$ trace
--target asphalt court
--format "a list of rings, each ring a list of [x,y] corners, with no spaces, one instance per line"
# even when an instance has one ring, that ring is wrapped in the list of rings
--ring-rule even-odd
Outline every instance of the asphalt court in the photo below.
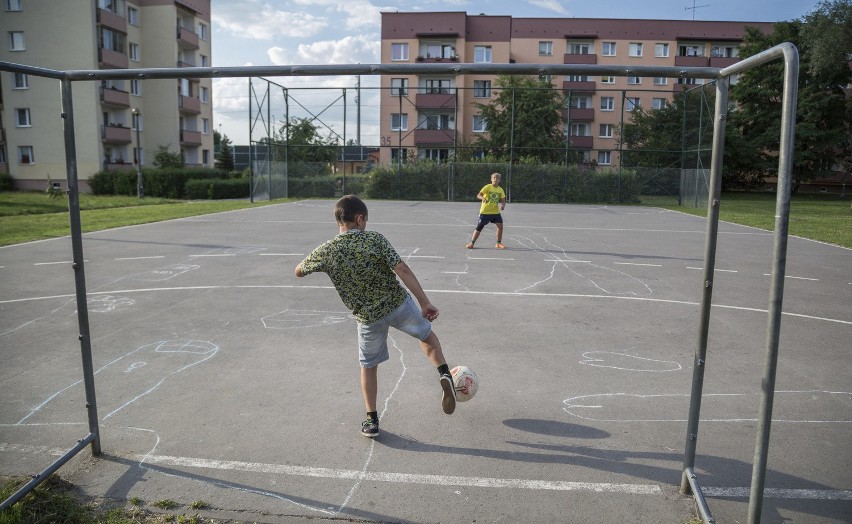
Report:
[[[390,360],[379,368],[380,437],[374,442],[358,436],[363,410],[358,377],[355,325],[324,274],[297,279],[292,269],[312,248],[337,233],[330,200],[312,200],[84,234],[84,258],[103,457],[93,460],[87,451],[60,471],[90,494],[118,498],[212,502],[211,516],[266,522],[315,518],[402,522],[625,522],[685,522],[692,514],[692,499],[678,494],[699,313],[706,220],[657,208],[511,204],[504,210],[506,250],[493,249],[495,228],[487,225],[474,250],[464,249],[479,212],[474,203],[369,201],[368,228],[382,232],[412,268],[441,315],[433,325],[450,363],[474,368],[482,381],[477,397],[448,417],[441,412],[437,376],[413,339],[392,331]],[[789,237],[780,348],[763,521],[845,522],[852,513],[852,386],[848,355],[852,338],[852,250]],[[87,433],[69,238],[0,247],[0,388],[0,474],[29,475],[42,469]],[[721,222],[719,236],[696,470],[717,522],[744,521],[746,516],[764,360],[773,235],[769,232]]]

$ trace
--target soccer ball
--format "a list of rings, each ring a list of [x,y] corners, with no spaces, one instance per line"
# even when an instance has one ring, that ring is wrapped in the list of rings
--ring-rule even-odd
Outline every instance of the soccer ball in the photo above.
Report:
[[[450,371],[453,378],[457,401],[462,402],[468,401],[474,397],[478,389],[478,377],[471,369],[466,366],[457,366]]]

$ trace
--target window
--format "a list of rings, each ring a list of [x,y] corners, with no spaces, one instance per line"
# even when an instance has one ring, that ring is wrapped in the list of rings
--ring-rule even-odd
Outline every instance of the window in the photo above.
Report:
[[[455,56],[455,49],[452,44],[439,42],[428,42],[425,44],[426,58],[445,58],[450,59]]]
[[[30,127],[31,125],[30,112],[29,108],[19,108],[15,110],[16,120],[16,127]]]
[[[28,89],[28,75],[21,73],[14,73],[14,78],[13,89]]]
[[[5,0],[5,11],[21,11],[22,9],[21,0]]]
[[[398,131],[404,131],[408,129],[408,113],[391,113],[391,130]]]
[[[209,90],[208,88],[204,86],[200,86],[199,89],[199,97],[201,102],[204,103],[209,103]]]
[[[602,138],[613,138],[613,124],[600,124],[600,128],[599,135]]]
[[[140,47],[138,44],[133,43],[129,43],[129,50],[128,54],[130,59],[137,62],[141,60]]]
[[[643,54],[643,43],[629,43],[629,56],[634,57],[641,57]]]
[[[626,111],[633,111],[640,108],[640,98],[636,97],[626,97]]]
[[[128,6],[127,9],[127,20],[130,25],[138,27],[140,25],[139,20],[139,10],[136,8]]]
[[[589,80],[588,76],[582,75],[569,75],[567,79],[568,82],[588,82]]]
[[[142,116],[141,114],[131,114],[131,125],[132,129],[142,131],[142,127],[143,123]]]
[[[614,97],[601,97],[600,108],[603,111],[614,111]]]
[[[202,118],[202,134],[209,134],[210,132],[210,124],[209,119],[205,118]]]
[[[570,108],[584,109],[592,107],[592,98],[585,96],[579,96],[577,97],[572,97],[570,101]]]
[[[601,83],[604,84],[614,84],[615,80],[614,76],[602,76],[601,79]]]
[[[8,33],[9,35],[9,51],[25,51],[24,32],[20,31],[12,31]]]
[[[569,45],[568,54],[590,54],[591,44],[585,43],[573,43]]]
[[[98,8],[106,10],[118,14],[118,0],[98,0]]]
[[[208,32],[207,25],[203,23],[199,22],[198,25],[198,30],[197,28],[199,38],[203,40],[207,40],[208,38]]]
[[[628,76],[627,79],[627,83],[630,85],[640,85],[641,83],[641,77],[635,76]]]
[[[417,127],[418,129],[441,130],[451,129],[452,127],[450,123],[452,119],[451,115],[447,114],[421,114],[422,119]]]
[[[179,95],[186,97],[191,97],[191,87],[189,79],[179,79]]]
[[[656,43],[655,46],[655,57],[669,57],[669,43]]]
[[[687,85],[697,85],[698,81],[694,78],[678,78],[677,84]]]
[[[653,81],[654,85],[660,85],[658,86],[667,85],[668,81],[668,78],[664,77],[654,77]]]
[[[487,129],[487,125],[484,117],[480,115],[474,115],[473,118],[472,132],[485,132]]]
[[[598,156],[597,163],[600,165],[611,165],[611,151],[599,151]]]
[[[427,79],[425,82],[425,93],[430,94],[452,94],[451,80],[447,79]]]
[[[738,48],[734,46],[713,46],[711,52],[711,57],[720,57],[731,58],[738,57]]]
[[[99,34],[99,44],[101,48],[121,53],[125,53],[125,45],[124,35],[121,34],[104,27],[100,27]]]
[[[400,157],[400,151],[401,153],[401,159],[404,163],[407,159],[408,149],[404,148],[400,149],[401,148],[393,148],[391,151],[391,157],[392,161],[397,162]]]
[[[18,160],[19,164],[34,164],[34,155],[33,146],[18,146]]]
[[[449,149],[425,149],[422,153],[422,158],[428,160],[439,162],[448,160],[449,156]]]
[[[653,98],[652,101],[652,108],[655,110],[663,109],[666,105],[666,99],[664,98]]]
[[[0,147],[0,164],[4,164],[7,163],[6,155],[6,151],[4,148]]]
[[[571,136],[590,136],[590,125],[583,123],[577,124],[571,124]]]
[[[553,41],[539,41],[539,56],[553,56]]]
[[[602,42],[602,56],[616,56],[616,42]]]
[[[200,61],[200,67],[209,67],[208,57],[204,55],[199,55]]]
[[[137,79],[133,79],[129,81],[130,87],[130,93],[135,96],[141,96],[141,80]]]
[[[474,46],[474,63],[492,63],[492,50],[491,46]]]
[[[704,56],[704,45],[679,45],[679,56]]]
[[[210,162],[210,150],[205,149],[203,150],[202,151],[202,163],[207,166]]]
[[[407,43],[391,43],[391,57],[393,61],[405,60],[409,60],[409,51]]]
[[[391,96],[404,96],[408,95],[408,78],[391,78]]]
[[[473,84],[474,90],[473,96],[476,98],[490,98],[491,94],[491,80],[474,80]]]
[[[139,165],[144,165],[144,147],[143,149],[139,149],[135,147],[133,149],[133,160],[134,164],[139,163],[141,164]]]

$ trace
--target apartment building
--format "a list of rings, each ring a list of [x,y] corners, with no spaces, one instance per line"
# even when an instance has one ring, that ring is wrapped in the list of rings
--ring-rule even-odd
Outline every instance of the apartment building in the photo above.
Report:
[[[211,61],[210,0],[1,0],[0,33],[4,39],[0,52],[1,61],[58,70],[80,70],[209,66]],[[72,83],[78,175],[82,192],[88,190],[87,178],[104,169],[135,169],[136,162],[149,167],[160,145],[180,152],[187,166],[214,165],[211,79],[135,80],[79,81]],[[48,178],[61,182],[66,176],[65,151],[59,81],[25,74],[2,72],[0,76],[0,169],[12,174],[18,189],[44,189]]]
[[[387,13],[382,13],[381,46],[381,63],[416,63],[445,62],[477,63],[596,64],[638,66],[724,67],[738,61],[738,47],[749,25],[769,34],[772,30],[772,23],[562,18],[514,18],[506,16],[469,15],[464,12]],[[479,115],[475,103],[488,104],[495,94],[492,88],[495,77],[488,75],[449,75],[382,76],[380,131],[381,135],[381,162],[390,162],[415,151],[418,158],[443,160],[451,156],[454,145],[475,143],[482,133],[487,133],[487,123]],[[552,83],[565,91],[570,105],[563,114],[564,132],[570,139],[571,148],[580,153],[585,162],[608,165],[617,163],[617,128],[637,107],[656,109],[663,107],[676,93],[701,82],[689,79],[595,76],[552,77]]]

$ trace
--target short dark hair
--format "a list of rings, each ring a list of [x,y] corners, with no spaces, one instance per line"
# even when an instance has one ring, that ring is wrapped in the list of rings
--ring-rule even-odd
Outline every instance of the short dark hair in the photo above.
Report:
[[[355,195],[346,195],[337,201],[334,212],[336,222],[339,224],[343,224],[347,222],[354,222],[357,215],[363,215],[366,217],[368,213],[366,204]]]

